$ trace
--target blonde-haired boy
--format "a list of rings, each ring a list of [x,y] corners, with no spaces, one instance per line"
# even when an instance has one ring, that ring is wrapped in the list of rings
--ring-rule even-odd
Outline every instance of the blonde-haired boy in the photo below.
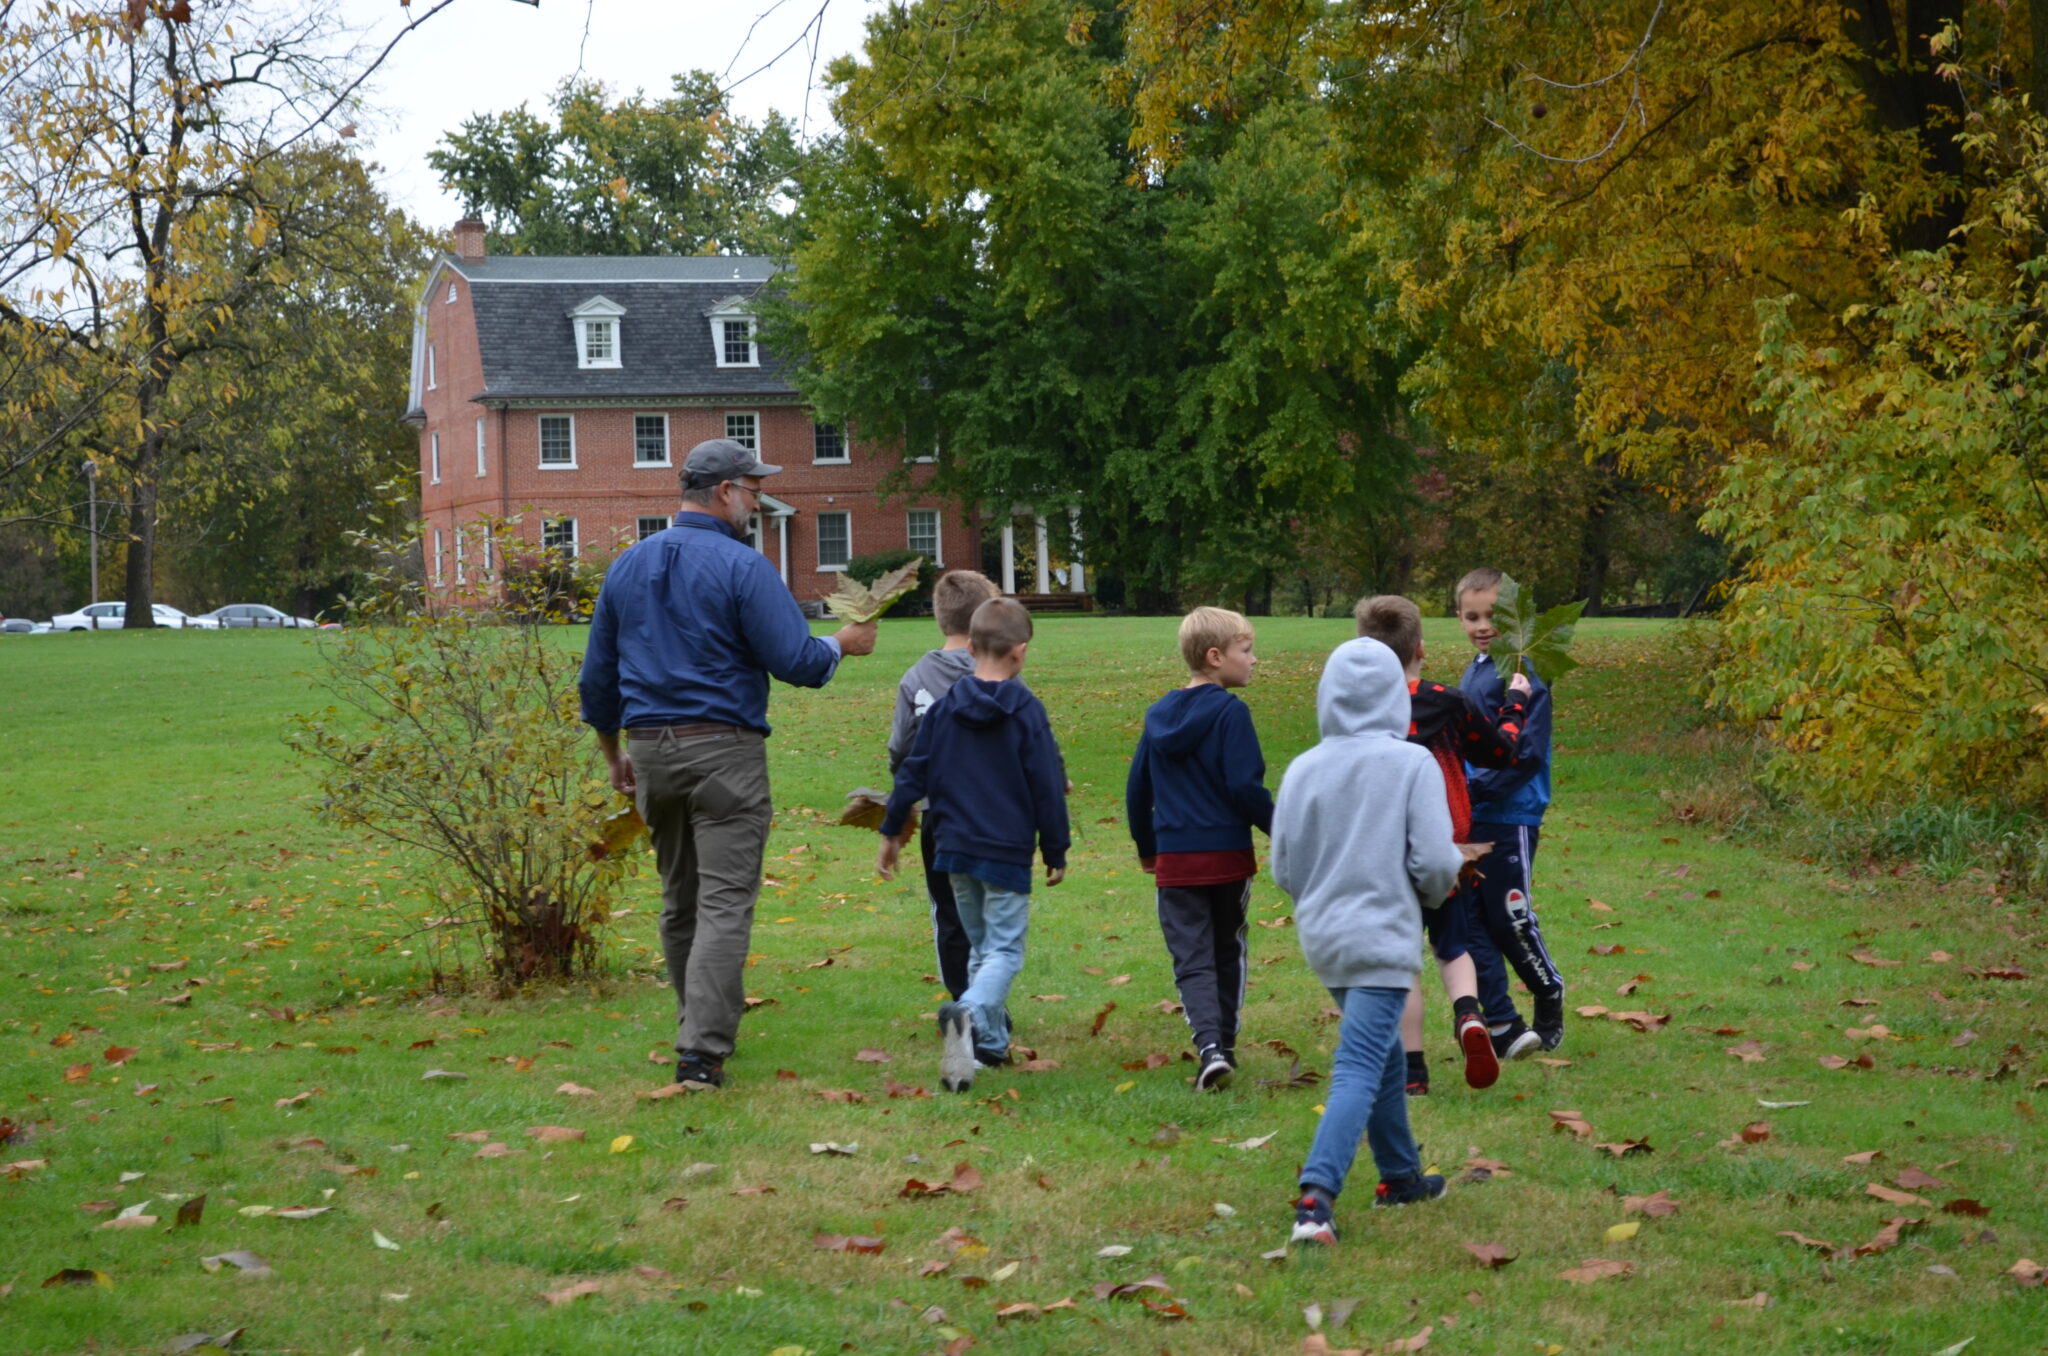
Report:
[[[1149,707],[1126,785],[1127,820],[1143,869],[1156,875],[1158,916],[1199,1060],[1196,1087],[1204,1091],[1226,1085],[1236,1068],[1235,1045],[1247,976],[1246,920],[1250,883],[1258,868],[1251,835],[1253,826],[1270,833],[1274,804],[1263,783],[1264,762],[1249,709],[1230,690],[1248,685],[1256,663],[1253,629],[1242,615],[1225,609],[1201,606],[1185,617],[1179,629],[1179,648],[1191,675],[1184,686]]]
[[[943,636],[942,648],[927,652],[911,665],[900,681],[887,752],[890,771],[893,777],[912,751],[919,723],[956,682],[975,671],[969,642],[972,619],[980,605],[1001,593],[995,584],[978,571],[954,570],[941,575],[932,589],[933,616]],[[920,822],[919,843],[932,919],[934,945],[941,982],[955,1000],[968,988],[971,944],[961,923],[949,875],[935,868],[930,819],[926,815]]]

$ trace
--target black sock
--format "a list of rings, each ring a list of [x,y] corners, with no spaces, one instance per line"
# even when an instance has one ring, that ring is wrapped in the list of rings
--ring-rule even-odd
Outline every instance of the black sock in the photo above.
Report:
[[[1407,1078],[1409,1082],[1426,1082],[1428,1074],[1426,1056],[1423,1051],[1406,1051]]]
[[[1467,1014],[1480,1015],[1481,1007],[1478,999],[1473,996],[1465,996],[1454,999],[1453,1008],[1454,1021]]]

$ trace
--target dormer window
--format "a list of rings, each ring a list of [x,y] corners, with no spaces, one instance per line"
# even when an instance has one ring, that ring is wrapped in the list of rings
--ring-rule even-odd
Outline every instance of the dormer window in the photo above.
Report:
[[[458,298],[457,284],[452,279],[448,284],[446,296],[446,304],[454,304]]]
[[[716,366],[720,368],[759,367],[759,351],[755,339],[755,319],[745,310],[745,298],[732,297],[707,312]]]
[[[583,369],[612,369],[622,367],[621,318],[625,313],[623,308],[600,295],[585,302],[570,313],[574,329],[578,368]]]

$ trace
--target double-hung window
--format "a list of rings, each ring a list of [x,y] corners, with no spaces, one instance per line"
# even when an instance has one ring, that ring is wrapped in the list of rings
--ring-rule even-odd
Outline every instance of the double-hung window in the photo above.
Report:
[[[728,412],[725,417],[725,436],[747,448],[758,453],[759,437],[759,416],[753,412]]]
[[[435,346],[430,342],[426,348],[426,386],[428,390],[437,390],[437,371]]]
[[[706,312],[715,362],[719,368],[756,367],[760,365],[759,347],[755,341],[755,320],[748,312],[748,298],[735,295]]]
[[[935,566],[942,565],[939,511],[933,509],[910,509],[907,514],[907,547]]]
[[[453,538],[454,548],[454,581],[459,586],[466,582],[465,569],[465,535],[464,528],[458,525],[454,530]]]
[[[838,426],[830,424],[816,424],[813,431],[814,447],[814,463],[843,463],[849,460],[846,442],[842,431]]]
[[[826,511],[816,514],[817,532],[818,570],[843,570],[851,559],[850,513],[843,511]]]
[[[539,415],[539,463],[542,468],[572,469],[576,467],[574,415]]]
[[[572,517],[544,519],[542,531],[542,545],[544,550],[556,551],[573,558],[578,554],[577,520]]]
[[[671,524],[671,520],[668,516],[654,515],[643,515],[636,518],[636,526],[637,540],[643,541],[667,529]]]
[[[579,369],[616,369],[622,366],[622,319],[625,309],[603,296],[593,296],[570,312]]]
[[[480,416],[475,419],[475,474],[480,478],[487,476],[486,443],[486,423],[484,417]]]
[[[438,485],[441,481],[441,455],[440,436],[438,432],[430,433],[430,483]]]
[[[668,418],[667,414],[636,414],[634,418],[634,465],[639,466],[666,466],[670,464]]]
[[[443,581],[443,562],[444,542],[442,530],[437,528],[433,533],[433,549],[432,576],[435,586],[440,586]]]

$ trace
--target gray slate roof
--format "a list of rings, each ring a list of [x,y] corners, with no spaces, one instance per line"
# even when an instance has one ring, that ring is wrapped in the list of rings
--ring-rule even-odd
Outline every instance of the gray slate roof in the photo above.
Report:
[[[444,255],[445,264],[470,282],[485,380],[480,399],[668,398],[794,395],[779,363],[764,353],[759,368],[721,368],[716,364],[707,313],[732,298],[753,296],[777,271],[772,259],[744,256],[614,258],[610,257],[503,256],[471,262]],[[579,369],[571,311],[600,294],[625,309],[620,322],[621,368]]]

